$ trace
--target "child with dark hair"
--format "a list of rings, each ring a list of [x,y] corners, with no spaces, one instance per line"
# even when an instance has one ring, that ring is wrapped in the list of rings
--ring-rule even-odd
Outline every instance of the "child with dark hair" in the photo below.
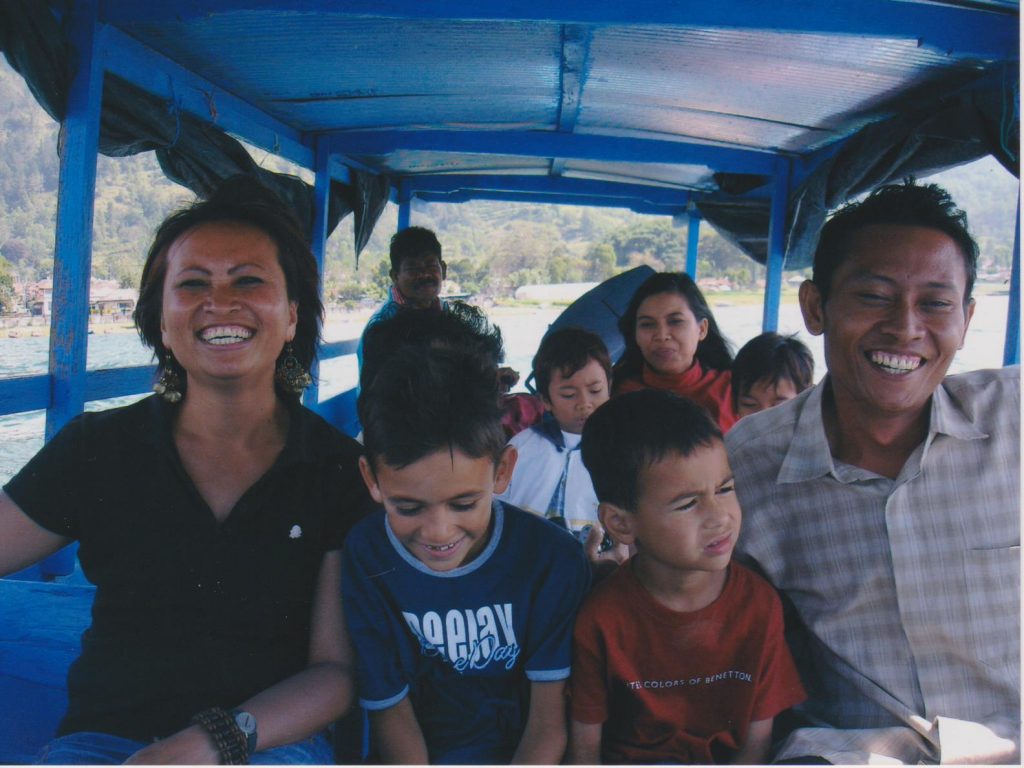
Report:
[[[577,763],[763,763],[767,757],[774,717],[805,697],[784,637],[781,602],[767,582],[730,559],[741,527],[741,513],[720,431],[698,404],[664,391],[647,390],[616,397],[586,421],[581,449],[600,501],[600,520],[617,541],[635,546],[636,554],[596,587],[581,609],[575,629],[571,701],[570,758]]]
[[[536,389],[544,405],[545,415],[541,422],[515,435],[510,442],[519,455],[508,489],[500,497],[515,505],[563,524],[583,542],[595,524],[600,528],[597,513],[598,502],[589,476],[580,457],[579,447],[581,434],[587,418],[610,397],[611,365],[607,349],[599,336],[579,328],[565,328],[545,334],[532,363]]]
[[[739,418],[761,411],[795,397],[813,384],[814,359],[809,349],[793,335],[783,336],[774,332],[765,332],[749,340],[737,354],[732,367],[732,390],[734,410]]]
[[[503,336],[500,329],[490,322],[481,309],[460,301],[449,302],[448,312],[426,313],[404,311],[368,327],[364,333],[363,361],[360,370],[360,389],[366,389],[381,368],[401,346],[411,345],[462,350],[473,355],[484,364],[498,367],[504,360]]]
[[[357,525],[346,540],[342,579],[345,618],[357,653],[360,702],[369,712],[378,757],[387,763],[464,763],[533,762],[555,764],[562,759],[567,739],[564,690],[569,673],[572,626],[578,606],[589,585],[589,571],[583,552],[572,538],[552,523],[491,498],[506,487],[517,457],[502,432],[495,366],[463,350],[406,345],[385,361],[358,401],[366,452],[359,465],[372,497],[385,508]]]
[[[614,369],[615,395],[647,388],[669,391],[692,399],[709,411],[724,434],[736,421],[731,391],[732,354],[729,344],[720,331],[704,296],[692,278],[685,273],[658,273],[647,279],[637,290],[619,321],[619,328],[626,345],[623,354]]]

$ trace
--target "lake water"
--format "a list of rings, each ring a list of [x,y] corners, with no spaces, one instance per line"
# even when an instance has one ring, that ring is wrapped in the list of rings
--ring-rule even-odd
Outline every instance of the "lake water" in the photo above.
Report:
[[[980,295],[964,349],[958,353],[951,367],[953,373],[1001,365],[1008,303],[1008,295]],[[531,361],[541,337],[563,308],[496,308],[489,311],[489,317],[502,329],[506,351],[506,363],[520,372],[522,381],[515,389],[523,389],[522,383],[530,372]],[[34,412],[0,417],[0,482],[6,482],[43,444],[44,412]],[[90,334],[88,365],[90,369],[153,363],[150,351],[143,346],[134,332]],[[48,337],[0,339],[0,378],[46,373],[48,357]],[[736,348],[761,331],[761,309],[759,305],[733,305],[722,295],[711,299],[712,309],[721,329]],[[320,369],[321,400],[356,386],[357,372],[355,356],[327,360]],[[816,362],[816,380],[824,374],[821,337],[811,337],[804,328],[799,308],[794,301],[788,301],[780,307],[779,328],[780,333],[795,333],[812,349]],[[330,317],[324,334],[328,342],[358,337],[367,315]],[[125,404],[145,395],[88,403],[87,410],[95,410]]]

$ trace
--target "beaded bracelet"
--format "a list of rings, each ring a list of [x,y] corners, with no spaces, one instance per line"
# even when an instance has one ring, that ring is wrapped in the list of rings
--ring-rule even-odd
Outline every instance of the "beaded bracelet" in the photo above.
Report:
[[[235,765],[247,764],[249,757],[247,739],[232,717],[223,709],[215,707],[197,713],[191,720],[191,724],[198,724],[211,736],[218,751],[222,764]]]

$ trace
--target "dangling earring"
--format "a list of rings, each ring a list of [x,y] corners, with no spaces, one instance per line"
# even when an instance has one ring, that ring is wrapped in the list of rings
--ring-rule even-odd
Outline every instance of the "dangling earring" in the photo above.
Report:
[[[180,401],[182,397],[180,377],[172,367],[174,360],[172,353],[168,351],[161,369],[161,374],[152,389],[168,402],[173,403]]]
[[[283,390],[292,394],[301,395],[304,389],[312,384],[312,376],[305,370],[300,362],[295,356],[291,342],[287,342],[281,357],[278,362],[275,373],[275,380]]]

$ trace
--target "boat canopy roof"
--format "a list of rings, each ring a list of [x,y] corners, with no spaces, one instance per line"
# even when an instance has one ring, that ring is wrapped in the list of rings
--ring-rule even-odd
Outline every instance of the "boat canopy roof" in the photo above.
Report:
[[[259,169],[234,136],[332,178],[327,231],[352,212],[358,254],[387,201],[491,199],[619,206],[642,212],[700,216],[758,261],[765,262],[772,198],[785,206],[784,268],[807,267],[825,214],[852,196],[909,174],[921,175],[990,154],[1017,175],[1019,143],[1019,4],[1014,0],[844,0],[769,3],[762,0],[291,0],[8,0],[0,6],[0,44],[12,66],[24,76],[37,99],[55,119],[63,119],[75,66],[99,66],[104,73],[99,150],[112,157],[154,150],[167,176],[204,196],[220,179],[245,170],[260,174],[290,200],[310,227],[314,220],[313,188],[301,181]]]

